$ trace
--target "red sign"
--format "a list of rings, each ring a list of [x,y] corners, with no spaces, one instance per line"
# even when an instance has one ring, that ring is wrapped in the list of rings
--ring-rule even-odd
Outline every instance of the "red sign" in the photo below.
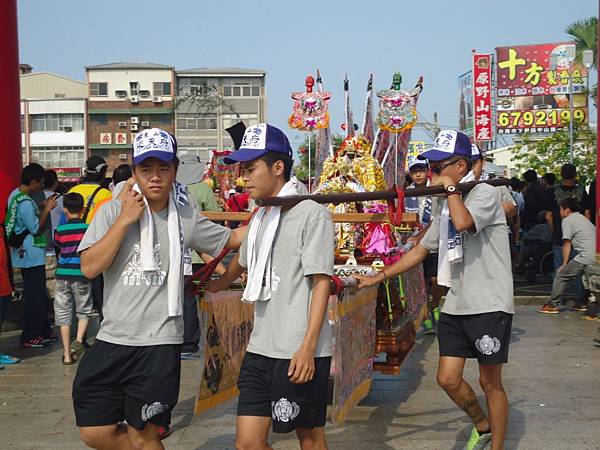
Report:
[[[496,48],[497,60],[497,128],[499,134],[530,132],[552,132],[568,124],[571,117],[569,106],[569,92],[573,94],[573,120],[578,123],[586,122],[588,113],[586,88],[587,70],[569,56],[569,48],[575,44],[566,42],[534,45],[503,47]]]
[[[474,107],[474,141],[491,141],[493,124],[492,119],[492,109],[491,92],[492,88],[491,81],[491,55],[487,54],[473,54],[473,90],[472,94]]]

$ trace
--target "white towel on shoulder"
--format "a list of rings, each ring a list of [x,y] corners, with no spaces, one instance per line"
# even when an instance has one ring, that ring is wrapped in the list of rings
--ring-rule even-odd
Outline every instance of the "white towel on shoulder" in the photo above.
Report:
[[[440,217],[439,238],[439,251],[437,283],[442,286],[450,287],[451,283],[451,264],[462,262],[463,254],[463,245],[464,233],[457,232],[451,221],[447,200],[445,200]],[[476,181],[472,170],[459,183],[465,183],[471,181]]]
[[[271,260],[273,243],[279,224],[281,211],[281,207],[260,207],[250,224],[248,235],[247,260],[248,266],[248,281],[242,297],[242,301],[252,303],[258,301],[267,301],[271,299]],[[288,181],[277,195],[278,197],[299,195],[293,182]],[[262,239],[260,248],[257,248],[257,240],[259,231],[264,220]]]
[[[182,255],[182,249],[183,239],[177,204],[172,193],[169,195],[167,224],[169,239],[169,266],[167,276],[168,306],[168,314],[170,318],[183,315],[182,304],[182,268],[183,264]],[[155,259],[160,256],[154,252],[154,224],[152,212],[145,197],[144,198],[146,208],[140,220],[140,263],[142,271],[151,273],[158,272],[160,267],[159,262]],[[138,185],[136,184],[132,187],[136,192],[141,192]]]

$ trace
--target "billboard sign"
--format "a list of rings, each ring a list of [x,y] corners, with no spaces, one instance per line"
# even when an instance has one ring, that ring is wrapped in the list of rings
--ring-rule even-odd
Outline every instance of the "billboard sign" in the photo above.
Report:
[[[573,42],[503,47],[496,48],[497,74],[497,129],[499,134],[512,134],[528,132],[537,133],[552,132],[568,125],[571,116],[569,108],[569,92],[573,94],[573,118],[576,123],[586,123],[588,119],[588,109],[586,89],[587,70],[584,66],[574,61],[570,54],[569,48]]]
[[[477,142],[488,141],[492,140],[493,121],[492,120],[492,89],[491,70],[492,56],[489,54],[479,54],[473,53],[473,90],[474,112],[474,140]]]
[[[458,77],[459,93],[459,130],[465,134],[471,136],[473,133],[473,98],[472,94],[473,90],[472,72],[471,70]]]

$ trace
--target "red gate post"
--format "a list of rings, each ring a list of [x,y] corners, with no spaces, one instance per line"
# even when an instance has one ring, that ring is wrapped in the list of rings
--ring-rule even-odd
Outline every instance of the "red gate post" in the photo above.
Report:
[[[0,66],[0,86],[3,86],[4,99],[0,108],[0,136],[2,136],[2,146],[0,150],[0,221],[4,222],[7,198],[11,191],[19,185],[22,164],[21,137],[19,69],[17,20],[17,0],[3,0],[0,9],[0,54],[3,60]]]

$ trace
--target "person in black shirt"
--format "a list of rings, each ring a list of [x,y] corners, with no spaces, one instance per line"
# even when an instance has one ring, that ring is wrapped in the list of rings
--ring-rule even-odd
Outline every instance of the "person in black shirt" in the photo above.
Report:
[[[522,215],[522,228],[526,231],[528,231],[536,225],[539,212],[543,210],[546,195],[545,190],[538,180],[538,176],[536,170],[531,169],[524,172],[524,178],[526,183],[526,187],[524,193],[524,199],[525,203]]]

